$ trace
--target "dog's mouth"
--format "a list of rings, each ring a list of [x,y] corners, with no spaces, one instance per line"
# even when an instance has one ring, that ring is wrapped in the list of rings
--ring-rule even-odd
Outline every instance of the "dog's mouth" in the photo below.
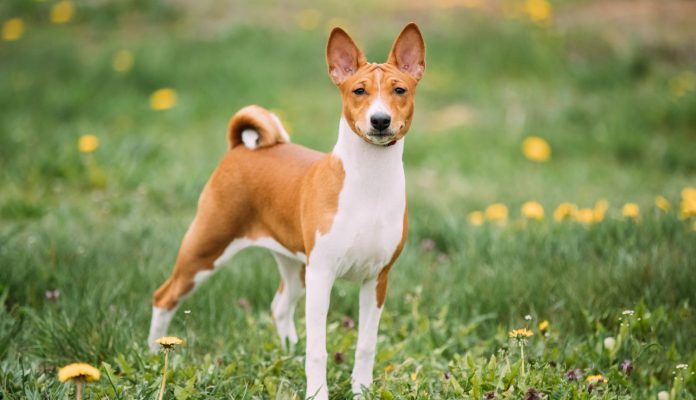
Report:
[[[372,130],[368,132],[366,136],[369,141],[374,144],[381,145],[385,145],[395,141],[396,134],[392,132],[388,129],[384,130]]]

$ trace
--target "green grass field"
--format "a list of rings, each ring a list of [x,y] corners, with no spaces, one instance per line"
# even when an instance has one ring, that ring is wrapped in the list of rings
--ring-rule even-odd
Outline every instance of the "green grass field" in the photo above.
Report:
[[[89,399],[153,399],[158,395],[163,359],[146,351],[151,295],[168,275],[206,179],[226,151],[225,129],[231,114],[253,102],[278,111],[288,125],[294,142],[330,152],[336,138],[341,99],[327,76],[324,55],[329,24],[343,22],[372,61],[383,61],[397,32],[410,19],[419,22],[428,46],[427,70],[418,91],[415,121],[407,138],[405,156],[411,226],[405,251],[392,270],[388,296],[381,324],[373,389],[367,398],[398,399],[656,399],[696,398],[696,218],[680,216],[683,188],[696,187],[696,74],[692,32],[679,24],[694,8],[681,3],[661,20],[668,39],[646,31],[624,3],[625,23],[616,23],[598,2],[556,1],[546,21],[535,22],[523,2],[437,1],[431,8],[411,1],[333,3],[317,9],[302,1],[280,7],[263,0],[254,7],[222,2],[78,2],[64,24],[49,21],[54,2],[11,0],[0,3],[0,23],[4,23],[0,57],[0,399],[74,399],[75,386],[58,382],[57,369],[70,362],[85,361],[99,368],[103,376],[85,389]],[[281,351],[270,314],[270,303],[279,279],[272,257],[262,250],[246,250],[182,305],[170,332],[187,342],[172,354],[166,399],[287,399],[304,397],[304,305],[298,307],[299,346],[292,351]],[[342,281],[334,288],[328,328],[329,382],[333,399],[350,399],[350,374],[357,330],[344,321],[357,319],[357,285]],[[554,210],[562,201],[591,209],[602,198],[610,203],[604,219],[588,224],[553,219]],[[553,150],[547,162],[530,162],[520,148],[528,136],[542,137]],[[469,215],[494,203],[504,203],[509,211],[504,223],[471,224]],[[163,87],[175,90],[176,105],[161,111],[151,109],[150,94]],[[519,206],[533,199],[545,208],[544,220],[525,220]],[[94,152],[81,153],[77,140],[90,133],[100,141]],[[527,327],[535,334],[520,343],[509,338],[508,331]],[[638,219],[622,216],[625,202],[639,205]],[[663,195],[672,206],[666,213],[654,204]],[[8,24],[10,18],[22,18],[22,33]],[[599,374],[608,382],[587,382],[587,376]],[[543,334],[537,325],[546,320],[549,325]]]

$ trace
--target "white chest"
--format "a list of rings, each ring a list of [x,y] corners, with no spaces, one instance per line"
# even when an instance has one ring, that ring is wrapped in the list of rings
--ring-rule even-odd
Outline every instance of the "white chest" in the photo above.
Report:
[[[338,207],[330,230],[325,234],[317,237],[311,259],[318,257],[324,260],[322,268],[333,268],[335,276],[356,280],[363,280],[376,276],[391,259],[402,239],[404,215],[406,205],[405,190],[405,180],[401,156],[403,148],[402,141],[388,148],[384,148],[368,144],[351,132],[344,136],[340,131],[339,141],[333,153],[343,161],[345,173],[344,184],[339,196]]]

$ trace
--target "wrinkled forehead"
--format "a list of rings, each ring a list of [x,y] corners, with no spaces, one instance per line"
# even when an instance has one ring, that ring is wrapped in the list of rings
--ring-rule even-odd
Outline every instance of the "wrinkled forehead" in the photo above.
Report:
[[[386,82],[401,83],[405,85],[415,85],[416,81],[409,75],[403,72],[393,65],[386,63],[367,63],[356,71],[356,73],[344,82],[341,86],[347,85],[346,86],[351,87],[360,83],[366,85]]]

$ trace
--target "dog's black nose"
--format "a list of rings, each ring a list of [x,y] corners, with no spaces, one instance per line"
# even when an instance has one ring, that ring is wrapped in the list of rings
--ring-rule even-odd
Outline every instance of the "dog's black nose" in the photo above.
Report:
[[[372,126],[376,129],[381,131],[386,129],[390,126],[391,119],[389,115],[385,113],[378,113],[371,116],[370,121]]]

